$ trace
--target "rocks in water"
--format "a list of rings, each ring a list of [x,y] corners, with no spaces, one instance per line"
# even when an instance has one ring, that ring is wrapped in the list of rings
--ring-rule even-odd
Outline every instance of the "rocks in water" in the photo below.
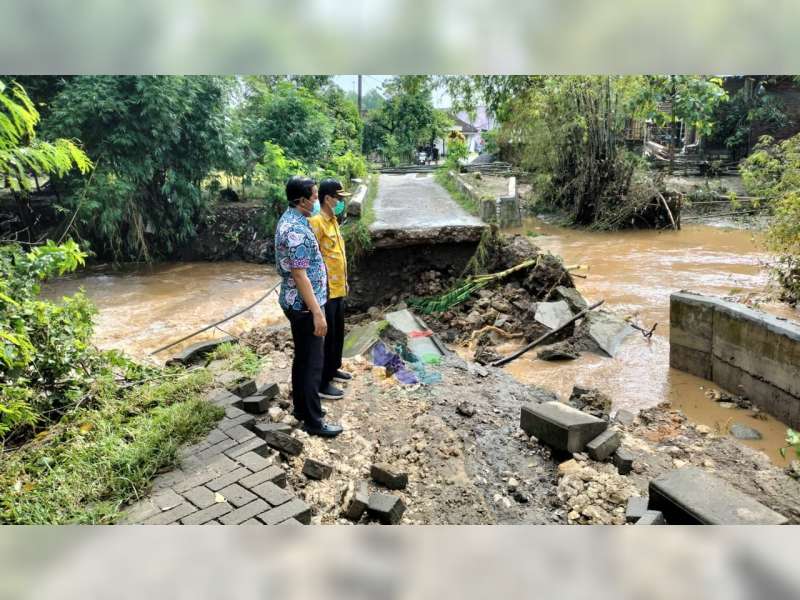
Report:
[[[542,360],[551,361],[574,360],[579,357],[579,353],[573,349],[571,345],[565,342],[561,342],[544,348],[538,352],[538,358]]]
[[[535,316],[535,320],[549,328],[554,330],[560,327],[570,320],[573,316],[568,304],[564,300],[553,302],[540,302],[537,306]]]
[[[376,482],[381,484],[390,489],[397,490],[404,489],[408,483],[408,474],[404,472],[400,471],[385,463],[372,464],[370,472],[371,476]]]
[[[478,346],[475,351],[473,358],[479,364],[484,365],[488,365],[502,358],[495,350],[488,346]]]
[[[606,312],[599,312],[595,311],[587,314],[585,320],[585,327],[588,327],[588,336],[598,345],[601,350],[611,357],[615,356],[620,346],[628,336],[635,332],[635,329],[622,319]]]
[[[463,416],[467,417],[471,417],[476,413],[474,406],[469,402],[465,400],[459,403],[456,409],[457,413]]]
[[[608,420],[612,406],[612,402],[609,397],[595,389],[574,386],[569,399],[569,404],[577,409],[602,419]]]
[[[740,423],[734,423],[730,428],[731,435],[737,439],[742,440],[759,440],[763,438],[762,434],[758,430]]]
[[[564,300],[568,305],[571,311],[576,314],[588,308],[588,304],[577,289],[564,286],[558,286],[554,289],[557,298]]]

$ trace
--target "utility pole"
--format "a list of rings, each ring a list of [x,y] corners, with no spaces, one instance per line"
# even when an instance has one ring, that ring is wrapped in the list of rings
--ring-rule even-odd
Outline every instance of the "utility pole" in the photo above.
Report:
[[[357,84],[358,88],[357,97],[358,110],[359,116],[363,116],[362,109],[362,75],[357,75]]]

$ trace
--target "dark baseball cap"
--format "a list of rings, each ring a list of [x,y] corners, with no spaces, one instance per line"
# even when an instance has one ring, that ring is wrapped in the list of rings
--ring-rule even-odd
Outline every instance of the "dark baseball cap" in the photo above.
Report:
[[[321,199],[328,195],[334,197],[347,197],[352,195],[344,191],[343,187],[339,181],[331,178],[332,179],[326,179],[320,182],[318,189],[318,194]]]

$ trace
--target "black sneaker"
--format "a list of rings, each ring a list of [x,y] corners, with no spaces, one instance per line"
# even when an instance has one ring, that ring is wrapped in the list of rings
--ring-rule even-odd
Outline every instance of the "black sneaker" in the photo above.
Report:
[[[337,382],[346,383],[352,380],[353,376],[351,373],[341,370],[337,370],[335,374],[332,379]]]
[[[323,423],[318,427],[303,426],[303,429],[310,435],[316,435],[316,436],[332,438],[340,434],[343,430],[342,426],[325,423]]]
[[[320,390],[319,395],[322,398],[332,400],[337,400],[343,398],[344,392],[341,390],[330,384],[329,384]]]

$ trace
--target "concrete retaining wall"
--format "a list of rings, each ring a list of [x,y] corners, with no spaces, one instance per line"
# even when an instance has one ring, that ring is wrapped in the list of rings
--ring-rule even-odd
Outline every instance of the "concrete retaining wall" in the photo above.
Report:
[[[748,396],[756,406],[794,428],[800,427],[800,324],[771,316],[735,303],[687,292],[670,295],[670,366],[710,380],[732,393]]]
[[[467,182],[454,171],[448,171],[449,175],[461,192],[469,197],[478,204],[480,219],[487,223],[498,223],[502,228],[518,226],[522,224],[520,205],[517,193],[516,177],[512,176],[508,181],[508,190],[506,195],[493,198],[486,198],[481,196],[476,188]]]

